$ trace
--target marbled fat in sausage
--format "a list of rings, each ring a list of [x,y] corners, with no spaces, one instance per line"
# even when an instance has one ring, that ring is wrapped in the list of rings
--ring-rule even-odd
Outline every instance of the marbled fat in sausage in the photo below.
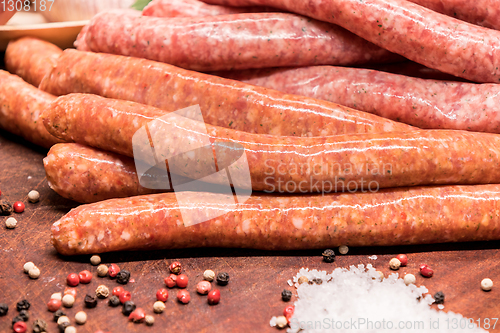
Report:
[[[210,5],[198,0],[153,0],[144,8],[142,14],[143,16],[166,17],[196,17],[213,16],[234,14],[249,13],[272,12],[277,11],[276,9],[265,7],[247,7],[243,8],[224,6]]]
[[[375,193],[367,193],[291,196],[253,196],[244,203],[238,203],[236,208],[222,205],[212,199],[214,194],[204,193],[195,193],[190,201],[181,203],[184,209],[193,212],[216,210],[221,215],[211,220],[193,225],[183,219],[174,193],[170,193],[109,200],[75,208],[52,225],[52,243],[60,254],[67,255],[92,254],[114,251],[209,247],[249,248],[271,250],[284,250],[332,248],[342,245],[355,246],[383,246],[495,240],[500,240],[500,213],[498,205],[500,198],[500,185],[478,185],[471,186],[416,187],[386,190]]]
[[[190,71],[162,63],[136,58],[71,50],[65,50],[59,60],[57,65],[42,81],[40,88],[55,95],[63,95],[71,93],[89,93],[111,98],[127,100],[153,106],[168,111],[176,111],[199,103],[205,123],[253,133],[270,134],[280,136],[323,136],[352,133],[410,131],[413,127],[380,117],[327,102],[293,95],[287,95],[280,92],[214,76]]]

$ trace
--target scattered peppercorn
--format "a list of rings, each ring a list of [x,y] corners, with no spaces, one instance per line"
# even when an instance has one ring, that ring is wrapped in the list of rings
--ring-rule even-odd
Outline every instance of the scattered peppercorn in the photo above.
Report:
[[[65,322],[69,323],[70,321],[68,317],[66,316],[60,316],[57,321],[58,326],[59,325]]]
[[[214,280],[215,276],[215,272],[211,270],[208,269],[204,271],[203,276],[204,279],[210,282]]]
[[[438,291],[440,292],[435,293],[434,298],[436,304],[443,304],[445,299],[445,296],[443,292],[442,291]]]
[[[211,286],[212,287],[210,282],[204,280],[199,282],[198,283],[196,289],[199,294],[204,295],[209,294],[207,293],[211,290]]]
[[[19,333],[25,333],[27,330],[27,324],[25,322],[21,321],[14,323],[13,328],[14,332]]]
[[[85,271],[81,271],[78,275],[80,283],[85,284],[87,284],[91,282],[93,276],[91,272],[87,270],[83,270]]]
[[[348,246],[344,245],[341,245],[339,248],[339,253],[344,255],[348,253],[349,249]]]
[[[35,268],[35,264],[32,262],[27,262],[23,265],[23,269],[26,274],[28,274],[29,270],[31,270],[34,266]]]
[[[290,290],[284,289],[281,294],[282,299],[285,303],[286,302],[290,301],[292,296],[292,292]]]
[[[120,305],[121,303],[118,296],[111,296],[108,302],[108,305],[114,307],[116,307]]]
[[[99,265],[101,262],[101,257],[98,255],[92,255],[90,259],[90,263],[95,266]]]
[[[294,308],[295,309],[293,305],[288,305],[290,306],[285,307],[283,314],[286,317],[292,316],[294,312]]]
[[[155,321],[154,317],[150,315],[146,315],[145,318],[146,325],[151,326],[153,325]]]
[[[14,212],[19,213],[20,213],[24,212],[25,208],[25,204],[22,202],[18,201],[14,203],[13,208]]]
[[[176,286],[177,275],[173,274],[171,274],[167,277],[166,277],[164,281],[167,287],[172,288]]]
[[[47,332],[48,326],[46,322],[44,320],[40,319],[36,319],[33,323],[33,333],[40,333]]]
[[[323,283],[322,279],[318,278],[313,278],[312,282],[313,282],[318,285],[321,285]]]
[[[423,264],[419,267],[421,275],[425,277],[432,277],[433,275],[433,271],[428,265],[424,264]]]
[[[107,286],[103,285],[99,285],[96,290],[96,297],[101,298],[107,298],[109,295],[109,288]]]
[[[82,325],[86,323],[87,319],[87,315],[84,311],[80,311],[75,314],[75,322],[80,325]]]
[[[113,289],[112,294],[119,297],[124,291],[125,291],[123,287],[119,286],[118,286]]]
[[[128,291],[124,291],[119,297],[120,302],[123,303],[124,303],[131,300],[131,293]]]
[[[63,316],[67,316],[66,315],[62,310],[57,310],[54,314],[54,321],[57,322],[58,322],[59,318]]]
[[[66,287],[64,291],[63,295],[72,295],[75,299],[77,294],[76,288],[74,288]]]
[[[229,274],[224,272],[221,272],[217,274],[217,278],[216,279],[218,284],[222,286],[226,286],[228,284],[229,280]]]
[[[286,327],[288,323],[286,317],[284,316],[278,316],[276,319],[276,325],[278,328],[282,328]]]
[[[407,265],[408,261],[407,255],[405,254],[400,254],[395,257],[400,261],[400,262],[403,267]]]
[[[389,265],[392,270],[399,270],[400,266],[401,266],[401,262],[397,258],[393,258],[389,261]]]
[[[182,289],[178,291],[177,296],[178,301],[184,304],[185,304],[189,303],[190,299],[190,295],[188,291],[184,289]]]
[[[326,249],[322,254],[324,262],[330,263],[334,262],[335,258],[335,252],[331,249]]]
[[[165,309],[166,307],[164,303],[160,301],[156,301],[153,306],[153,309],[155,313],[162,313]]]
[[[490,291],[492,289],[493,285],[493,281],[491,279],[487,278],[486,278],[481,281],[481,289],[484,291]]]
[[[105,277],[108,273],[108,267],[106,265],[102,264],[97,267],[97,273],[99,277]]]
[[[145,311],[141,308],[136,308],[129,316],[129,320],[133,321],[135,323],[139,323],[143,322],[146,316]]]
[[[67,277],[67,284],[72,287],[76,287],[80,282],[80,279],[78,274],[74,273],[70,273]]]
[[[11,229],[12,229],[16,228],[17,224],[17,220],[15,218],[11,217],[9,217],[5,222],[5,224],[6,228]]]
[[[122,313],[127,316],[131,314],[136,308],[136,306],[133,301],[126,301],[123,305],[122,309]]]
[[[37,279],[40,275],[41,273],[38,267],[34,266],[36,267],[31,268],[28,273],[29,277],[32,279]]]
[[[63,322],[59,324],[58,323],[58,328],[61,333],[65,333],[66,328],[70,326],[70,323],[65,321],[66,322]]]
[[[8,312],[8,308],[9,309],[7,304],[5,303],[0,303],[0,317],[7,315]]]
[[[174,261],[176,262],[171,263],[169,267],[170,272],[174,274],[179,274],[181,271],[182,267],[180,262]]]
[[[166,302],[168,298],[168,290],[163,288],[161,289],[159,289],[156,294],[156,297],[158,301]]]
[[[407,284],[405,285],[415,284],[416,280],[416,279],[415,275],[411,274],[406,274],[403,279],[405,284]]]
[[[37,203],[39,200],[40,199],[40,195],[38,191],[34,190],[33,190],[28,193],[28,201],[31,203]]]
[[[126,284],[129,282],[130,276],[130,272],[126,270],[120,270],[116,276],[117,280],[118,283],[122,284]]]
[[[63,296],[62,301],[62,305],[67,308],[71,308],[75,302],[75,297],[71,294],[67,294]]]
[[[298,278],[298,283],[300,284],[307,283],[309,281],[307,277],[306,276],[302,276]]]
[[[62,303],[62,301],[57,299],[50,299],[48,303],[47,304],[48,310],[51,312],[55,312],[61,307]]]
[[[30,306],[30,303],[26,300],[25,299],[20,301],[16,304],[16,307],[17,311],[25,310],[29,310]]]
[[[9,215],[13,212],[13,208],[11,204],[8,201],[4,200],[0,200],[0,215]]]
[[[53,293],[50,298],[50,299],[54,299],[62,301],[62,293],[58,292],[60,293]]]
[[[75,327],[73,326],[67,326],[64,331],[64,333],[77,333],[77,331]]]
[[[21,310],[19,313],[19,317],[25,322],[27,322],[29,319],[29,314],[27,310]]]
[[[215,305],[219,303],[220,301],[220,291],[217,289],[211,290],[208,294],[207,300],[209,305]]]
[[[115,264],[111,264],[108,269],[108,274],[110,277],[111,278],[115,278],[120,271],[120,270],[119,266]]]
[[[85,306],[88,308],[95,308],[97,305],[97,298],[93,295],[87,294],[84,299]]]
[[[187,275],[183,274],[179,274],[177,277],[176,282],[177,287],[182,288],[186,288],[188,284],[188,279]]]

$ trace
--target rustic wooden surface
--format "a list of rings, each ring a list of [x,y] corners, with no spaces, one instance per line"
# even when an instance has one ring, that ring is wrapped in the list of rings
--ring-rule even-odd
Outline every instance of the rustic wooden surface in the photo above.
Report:
[[[153,327],[130,323],[120,312],[120,308],[111,308],[102,300],[95,309],[87,309],[88,323],[78,328],[78,332],[93,332],[99,328],[113,332],[154,332],[170,330],[175,332],[277,332],[268,325],[272,315],[281,315],[286,303],[281,301],[280,291],[288,287],[286,281],[294,276],[301,267],[326,270],[353,265],[370,263],[388,275],[388,262],[394,254],[408,253],[409,266],[401,269],[399,273],[411,272],[417,276],[417,284],[425,284],[432,294],[441,290],[446,294],[445,311],[454,311],[475,319],[500,317],[500,263],[499,242],[486,242],[400,247],[351,249],[348,255],[338,256],[335,264],[322,263],[321,251],[269,252],[248,250],[200,249],[106,254],[102,255],[103,263],[115,263],[130,271],[136,282],[127,284],[126,289],[132,292],[135,303],[151,314],[156,290],[163,287],[163,279],[167,274],[167,264],[175,260],[180,261],[190,279],[191,304],[181,305],[175,301],[175,289],[171,291],[164,314],[154,314],[156,322]],[[17,314],[15,303],[25,298],[31,302],[29,326],[37,317],[49,322],[49,332],[58,332],[46,305],[51,293],[64,291],[66,274],[87,269],[96,274],[96,267],[89,265],[89,256],[77,257],[60,257],[50,243],[50,225],[77,204],[60,197],[48,187],[42,164],[46,151],[0,130],[0,182],[1,198],[14,202],[20,200],[27,204],[23,214],[14,214],[19,223],[15,230],[7,230],[4,224],[6,217],[0,217],[0,302],[8,303],[10,309],[7,317],[0,317],[0,332],[10,332],[11,320]],[[221,304],[209,307],[205,297],[197,295],[194,290],[195,283],[201,279],[202,272],[209,268],[217,272],[226,271],[231,277],[229,285],[221,288]],[[113,279],[95,277],[90,285],[79,285],[75,307],[66,311],[73,323],[75,313],[83,309],[83,298],[86,293],[93,293],[98,284],[105,284],[111,289],[118,285]],[[41,271],[39,280],[30,280],[21,267],[27,261],[34,261]],[[435,276],[427,280],[417,273],[420,263],[426,263],[435,269]],[[489,293],[480,290],[480,281],[486,277],[492,278],[498,285]],[[33,189],[40,191],[41,199],[36,205],[27,202],[27,193]],[[378,260],[369,260],[368,255],[378,255]],[[495,331],[500,331],[499,322]]]

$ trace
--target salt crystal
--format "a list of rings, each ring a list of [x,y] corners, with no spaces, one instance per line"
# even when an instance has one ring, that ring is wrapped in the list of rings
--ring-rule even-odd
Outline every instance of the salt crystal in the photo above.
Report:
[[[443,304],[439,304],[437,307],[442,310],[443,308],[444,310],[444,305]]]
[[[287,282],[289,286],[293,286],[293,284],[292,280],[288,280]]]
[[[371,255],[373,256],[369,256],[368,259],[375,260],[377,260],[378,257],[375,255]]]
[[[270,325],[271,327],[275,327],[276,325],[276,319],[278,319],[274,316],[273,316],[270,321]]]

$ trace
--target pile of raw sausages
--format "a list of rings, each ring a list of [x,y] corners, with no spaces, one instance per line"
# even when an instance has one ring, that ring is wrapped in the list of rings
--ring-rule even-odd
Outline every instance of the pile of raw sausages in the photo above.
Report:
[[[50,187],[62,196],[83,203],[52,226],[52,243],[61,254],[70,255],[126,250],[192,247],[242,247],[274,250],[358,246],[416,244],[500,239],[500,73],[498,69],[500,41],[497,7],[488,12],[468,10],[469,2],[453,8],[455,1],[353,0],[324,1],[260,0],[153,0],[142,12],[112,11],[96,15],[77,37],[77,50],[63,50],[32,37],[10,42],[5,57],[7,72],[0,71],[0,126],[50,150],[43,162]],[[232,184],[255,191],[247,201],[228,204],[232,196],[204,192],[183,194],[182,211],[176,193],[141,186],[158,176],[147,174],[139,179],[133,157],[152,149],[178,156],[163,167],[183,177],[186,165],[198,174],[209,175],[213,161],[221,168],[229,166],[232,156],[243,149],[248,167],[231,172]],[[370,69],[388,63],[405,61],[405,57],[430,68],[428,72],[446,80],[415,77]],[[206,125],[171,113],[198,104]],[[184,155],[178,144],[187,142],[197,148],[209,141],[211,149],[198,149]],[[145,128],[149,138],[141,145],[133,144],[135,134]],[[199,224],[185,217],[206,215],[218,216]],[[176,130],[167,135],[159,130],[163,125]],[[214,176],[209,186],[220,185]],[[234,183],[248,176],[248,183]],[[163,164],[165,156],[154,155]]]

